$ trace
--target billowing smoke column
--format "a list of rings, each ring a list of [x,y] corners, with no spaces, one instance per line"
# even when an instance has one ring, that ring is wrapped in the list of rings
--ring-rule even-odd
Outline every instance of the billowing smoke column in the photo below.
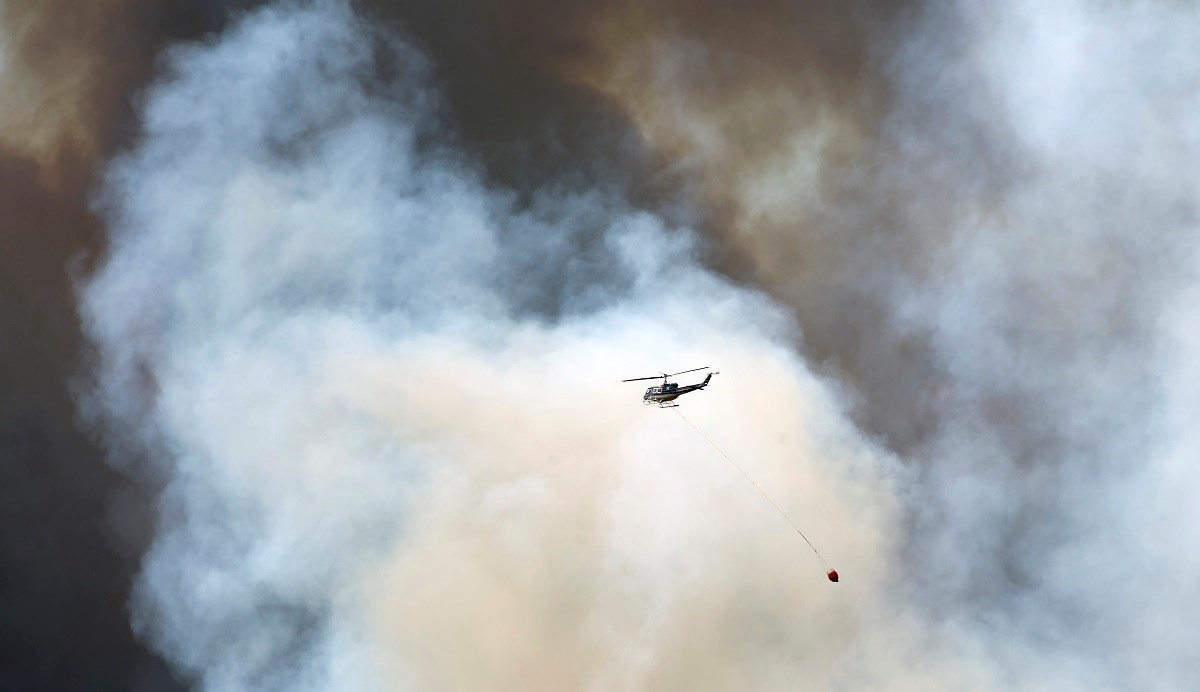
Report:
[[[607,194],[544,189],[524,200],[491,185],[440,124],[438,94],[428,86],[426,60],[401,40],[378,31],[340,2],[323,2],[254,12],[214,44],[175,49],[168,79],[147,95],[142,143],[112,166],[102,202],[112,226],[110,258],[86,289],[85,315],[102,357],[95,400],[109,422],[113,450],[145,450],[167,479],[159,534],[145,559],[133,606],[135,627],[185,675],[212,689],[277,688],[790,688],[801,679],[817,684],[959,687],[974,680],[967,647],[945,641],[890,600],[901,469],[891,457],[860,437],[844,417],[837,397],[791,354],[792,322],[763,295],[736,287],[696,264],[697,237]],[[845,580],[830,591],[822,567],[786,525],[679,421],[638,405],[639,392],[617,380],[655,368],[664,359],[687,366],[710,360],[733,374],[689,407],[689,417],[724,441],[836,558]]]
[[[140,143],[110,167],[98,202],[111,230],[109,258],[84,291],[83,314],[100,359],[86,410],[102,424],[116,466],[139,475],[130,459],[152,458],[166,489],[132,606],[135,628],[187,678],[210,688],[793,689],[799,687],[1185,689],[1195,680],[1196,522],[1197,260],[1197,11],[1184,5],[1135,1],[1100,4],[1067,1],[986,7],[973,3],[749,3],[613,3],[591,8],[419,3],[281,3],[253,13],[210,42],[172,50],[164,79],[146,94]],[[718,363],[724,378],[686,401],[688,416],[743,462],[830,556],[843,580],[834,588],[797,538],[673,416],[639,407],[621,376]],[[522,144],[546,121],[589,147]],[[600,136],[621,111],[639,130],[647,152],[614,127],[611,141]],[[612,185],[612,167],[631,164],[639,185]]]

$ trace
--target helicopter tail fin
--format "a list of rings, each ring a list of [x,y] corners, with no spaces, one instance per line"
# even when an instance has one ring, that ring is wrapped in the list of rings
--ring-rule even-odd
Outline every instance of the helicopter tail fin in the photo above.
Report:
[[[714,373],[710,372],[706,377],[704,381],[700,384],[701,389],[702,388],[708,385]]]

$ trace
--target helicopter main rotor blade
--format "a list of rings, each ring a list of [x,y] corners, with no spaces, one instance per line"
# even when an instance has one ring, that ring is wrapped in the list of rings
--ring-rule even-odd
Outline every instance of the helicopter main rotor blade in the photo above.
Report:
[[[673,373],[663,373],[659,375],[648,377],[643,377],[627,379],[621,381],[624,382],[657,379],[663,379],[677,375],[693,372],[695,371],[709,369],[709,366],[702,367]]]

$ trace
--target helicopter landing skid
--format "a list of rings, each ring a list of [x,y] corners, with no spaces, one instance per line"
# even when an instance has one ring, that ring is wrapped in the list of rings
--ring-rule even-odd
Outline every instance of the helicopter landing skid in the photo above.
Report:
[[[674,408],[679,406],[678,404],[672,403],[660,403],[658,404],[659,408]]]

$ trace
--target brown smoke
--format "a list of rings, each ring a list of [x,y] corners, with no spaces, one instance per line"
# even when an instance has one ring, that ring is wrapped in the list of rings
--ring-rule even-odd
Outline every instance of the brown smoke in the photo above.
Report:
[[[880,178],[875,166],[883,149],[881,121],[892,99],[884,58],[921,3],[900,2],[604,3],[398,3],[381,0],[358,4],[415,36],[431,56],[458,132],[487,161],[493,178],[518,188],[615,186],[636,203],[663,213],[681,212],[716,241],[706,249],[711,263],[737,279],[764,286],[794,309],[805,333],[805,353],[849,382],[862,395],[855,416],[871,431],[902,452],[923,441],[942,386],[921,333],[901,330],[889,322],[886,293],[895,274],[920,272],[939,241],[938,224],[964,203],[934,192],[922,195],[935,217],[922,216],[911,229],[904,219],[910,190]]]
[[[147,81],[157,51],[170,40],[194,37],[217,27],[232,3],[189,0],[99,0],[82,4],[65,0],[42,0],[33,3],[9,2],[0,7],[0,24],[4,31],[4,57],[0,85],[7,97],[0,106],[1,140],[12,149],[38,160],[51,176],[89,170],[103,157],[127,140],[134,128],[134,99],[137,89]]]

